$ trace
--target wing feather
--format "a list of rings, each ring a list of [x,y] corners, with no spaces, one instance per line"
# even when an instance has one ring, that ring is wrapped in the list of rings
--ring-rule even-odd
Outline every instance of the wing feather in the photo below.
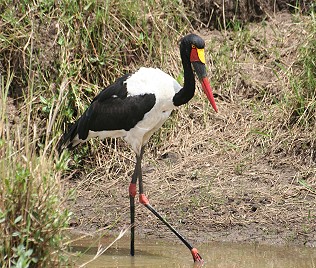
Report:
[[[78,134],[79,140],[86,140],[90,131],[125,130],[127,131],[134,127],[137,123],[143,119],[145,114],[151,110],[155,104],[156,99],[154,94],[150,93],[139,95],[128,95],[126,81],[130,77],[130,73],[120,78],[114,83],[103,90],[95,97],[88,108],[82,115],[69,129],[63,136],[58,147],[61,148],[65,145],[72,148],[72,141]]]

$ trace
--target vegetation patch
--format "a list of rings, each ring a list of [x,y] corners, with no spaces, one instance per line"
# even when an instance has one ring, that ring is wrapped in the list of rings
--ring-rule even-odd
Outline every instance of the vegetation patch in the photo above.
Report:
[[[43,145],[39,141],[37,125],[32,118],[33,105],[31,91],[23,103],[26,112],[19,115],[18,122],[10,122],[13,116],[18,116],[14,106],[8,96],[11,79],[5,80],[1,77],[0,127],[0,152],[1,158],[0,167],[0,267],[55,267],[67,263],[66,246],[67,235],[65,231],[68,227],[71,214],[65,206],[65,199],[67,195],[60,181],[61,177],[61,172],[64,168],[64,159],[57,160],[52,149],[52,144],[49,140]],[[51,117],[47,123],[51,123]]]

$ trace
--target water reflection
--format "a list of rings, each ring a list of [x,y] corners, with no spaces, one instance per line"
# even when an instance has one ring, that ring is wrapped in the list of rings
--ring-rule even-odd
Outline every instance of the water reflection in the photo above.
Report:
[[[316,268],[316,249],[312,248],[282,246],[266,246],[243,244],[221,243],[214,242],[198,245],[196,245],[205,262],[202,267],[219,268]],[[159,267],[200,268],[202,264],[194,264],[189,250],[184,245],[159,240],[145,239],[137,239],[135,257],[129,257],[129,241],[128,237],[123,237],[97,259],[85,266],[90,268],[113,267]],[[79,265],[92,259],[98,250],[98,242],[105,246],[111,243],[115,238],[103,238],[102,241],[86,240],[88,239],[78,241],[73,245],[72,252],[82,252],[81,256],[75,258],[76,264]]]

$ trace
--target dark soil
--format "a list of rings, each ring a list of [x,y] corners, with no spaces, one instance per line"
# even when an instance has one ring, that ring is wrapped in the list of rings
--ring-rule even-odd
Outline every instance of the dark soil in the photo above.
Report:
[[[233,28],[235,23],[243,24],[249,22],[259,22],[265,19],[268,19],[272,17],[278,12],[282,11],[297,12],[299,7],[302,13],[308,12],[313,6],[314,1],[310,0],[245,0],[233,1],[211,0],[198,0],[196,1],[188,0],[183,1],[187,7],[193,12],[194,16],[193,25],[198,28],[202,25],[212,29],[215,28],[219,30],[226,28]]]

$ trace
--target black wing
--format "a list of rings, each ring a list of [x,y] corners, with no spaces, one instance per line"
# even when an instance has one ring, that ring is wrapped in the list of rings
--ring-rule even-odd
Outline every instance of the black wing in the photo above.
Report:
[[[134,96],[127,96],[127,89],[125,81],[131,75],[125,75],[117,80],[117,81],[99,93],[93,100],[91,104],[79,119],[70,127],[69,131],[64,134],[60,142],[59,147],[60,148],[65,144],[70,143],[67,147],[71,147],[71,142],[78,133],[80,139],[85,140],[88,136],[89,130],[95,131],[114,130],[119,130],[123,129],[127,131],[134,127],[137,123],[143,119],[144,115],[152,109],[156,100],[154,94],[146,94]]]

